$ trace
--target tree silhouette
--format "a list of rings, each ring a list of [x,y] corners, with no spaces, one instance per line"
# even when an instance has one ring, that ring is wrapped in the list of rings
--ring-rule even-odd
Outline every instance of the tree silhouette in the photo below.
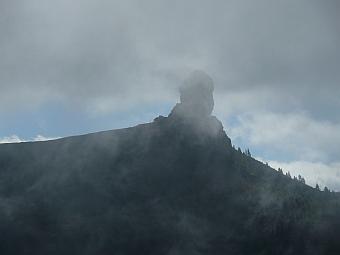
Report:
[[[298,181],[304,184],[305,184],[305,179],[300,175],[298,175]]]
[[[248,147],[245,151],[245,155],[246,155],[250,157],[251,157],[251,154],[249,149]]]
[[[319,188],[318,182],[315,187],[316,190],[320,191],[320,186]]]
[[[330,191],[330,190],[326,185],[324,188],[324,192],[325,192],[329,193]]]

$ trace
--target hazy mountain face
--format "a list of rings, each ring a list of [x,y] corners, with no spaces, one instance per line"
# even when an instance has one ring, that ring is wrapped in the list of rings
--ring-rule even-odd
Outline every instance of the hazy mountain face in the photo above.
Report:
[[[0,254],[208,254],[337,254],[340,250],[337,238],[340,233],[340,206],[338,194],[320,191],[307,186],[301,180],[294,180],[255,160],[249,154],[234,149],[219,120],[210,115],[213,105],[213,86],[210,78],[202,72],[195,72],[185,83],[181,90],[181,102],[176,105],[168,117],[159,116],[153,122],[130,128],[103,132],[45,142],[0,145]]]

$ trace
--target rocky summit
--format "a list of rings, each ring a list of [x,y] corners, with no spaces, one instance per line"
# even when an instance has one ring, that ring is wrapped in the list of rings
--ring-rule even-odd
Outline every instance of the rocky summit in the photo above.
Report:
[[[208,116],[212,113],[214,106],[213,92],[214,88],[213,81],[208,75],[201,71],[196,71],[191,74],[189,78],[185,80],[183,84],[180,88],[180,103],[176,105],[170,115],[179,115],[185,118],[203,118]]]
[[[321,191],[308,186],[301,181],[290,177],[251,157],[249,150],[245,153],[233,147],[219,120],[211,114],[214,106],[213,95],[213,81],[208,75],[197,70],[180,86],[180,101],[167,117],[159,116],[153,122],[128,128],[59,139],[53,141],[0,145],[0,255],[31,254],[73,254],[126,254],[171,255],[226,254],[230,255],[283,254],[340,254],[340,245],[338,241],[340,234],[340,199],[338,193]]]

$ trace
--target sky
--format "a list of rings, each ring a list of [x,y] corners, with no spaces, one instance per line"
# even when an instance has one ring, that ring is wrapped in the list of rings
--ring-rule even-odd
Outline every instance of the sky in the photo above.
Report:
[[[280,167],[294,175],[302,174],[311,186],[318,184],[340,191],[340,49],[340,2],[336,0],[276,0],[219,0],[207,1],[197,0],[147,1],[127,0],[121,1],[103,0],[45,1],[31,0],[0,0],[0,143],[50,139],[130,126],[151,121],[159,115],[167,115],[178,100],[178,88],[185,77],[193,70],[203,70],[211,76],[215,85],[215,106],[214,113],[223,123],[225,130],[235,146],[244,149],[249,148],[254,157],[268,163],[275,168]]]

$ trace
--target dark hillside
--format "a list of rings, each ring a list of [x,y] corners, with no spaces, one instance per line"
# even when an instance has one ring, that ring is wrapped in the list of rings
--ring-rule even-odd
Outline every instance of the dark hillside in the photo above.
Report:
[[[181,103],[177,104],[169,116],[156,118],[154,122],[130,128],[42,142],[0,145],[0,254],[156,254],[300,254],[340,254],[340,244],[338,240],[340,233],[340,200],[337,193],[319,191],[279,173],[268,166],[233,148],[219,121],[211,115],[213,100],[208,78],[199,77],[202,82],[190,81],[191,87],[182,90]],[[185,95],[190,92],[196,96],[188,99]]]

